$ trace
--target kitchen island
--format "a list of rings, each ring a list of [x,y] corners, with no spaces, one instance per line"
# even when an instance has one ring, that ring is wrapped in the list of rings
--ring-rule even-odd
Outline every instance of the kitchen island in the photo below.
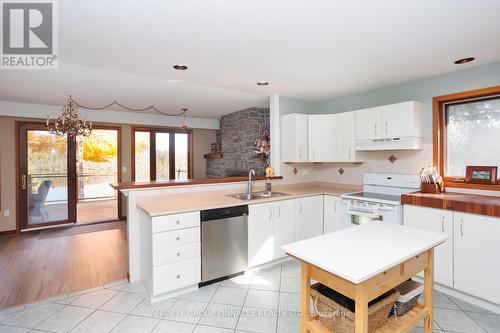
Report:
[[[446,235],[402,226],[379,223],[373,223],[350,228],[283,246],[283,250],[289,255],[301,261],[301,308],[303,315],[301,322],[301,332],[325,333],[330,331],[310,315],[310,292],[312,279],[355,300],[355,333],[368,333],[368,303],[422,271],[424,271],[424,304],[417,304],[408,314],[391,320],[376,333],[407,332],[424,318],[424,333],[433,332],[433,292],[434,248],[448,239]]]

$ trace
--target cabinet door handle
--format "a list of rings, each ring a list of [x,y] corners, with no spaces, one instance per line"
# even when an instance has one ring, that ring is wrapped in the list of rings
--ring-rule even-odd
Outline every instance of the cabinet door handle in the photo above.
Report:
[[[180,223],[179,219],[178,221],[177,219],[176,224],[179,225]]]
[[[348,153],[349,159],[349,161],[352,157],[351,150],[352,152],[352,147],[349,147]]]
[[[281,213],[280,208],[280,207],[281,206],[277,205],[278,212],[277,217],[280,218]]]
[[[302,159],[302,152],[301,148],[297,149],[299,150],[299,159]]]
[[[462,238],[464,236],[463,229],[463,219],[461,219],[460,227],[460,231]]]
[[[22,190],[26,190],[27,188],[27,179],[26,175],[22,175],[21,178],[21,188]]]
[[[179,279],[181,278],[181,275],[177,275],[176,278]]]
[[[374,124],[374,129],[375,135],[378,135],[377,127],[377,123]]]
[[[269,220],[273,219],[272,218],[272,209],[270,205],[269,210]]]
[[[303,213],[302,212],[302,204],[299,200],[299,214]]]
[[[385,124],[385,132],[388,136],[388,121],[386,121]]]
[[[338,202],[336,199],[334,202],[334,211],[337,212],[337,206]]]
[[[176,240],[179,241],[180,241],[180,237],[176,237]]]
[[[314,161],[315,157],[315,148],[313,148],[312,151],[312,158]]]
[[[181,253],[177,253],[177,257],[180,257]]]
[[[444,225],[445,218],[443,215],[442,220],[442,231],[444,234],[445,230]]]

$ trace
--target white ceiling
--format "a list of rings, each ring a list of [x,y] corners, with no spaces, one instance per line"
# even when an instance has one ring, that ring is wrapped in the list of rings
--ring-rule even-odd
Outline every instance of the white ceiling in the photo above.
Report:
[[[60,104],[70,92],[86,104],[97,104],[115,99],[137,106],[155,104],[169,111],[188,106],[191,116],[214,117],[249,106],[268,106],[267,96],[274,93],[306,100],[317,101],[484,64],[500,60],[500,48],[497,41],[500,34],[500,0],[377,0],[240,0],[175,0],[165,1],[143,0],[76,0],[59,2],[60,56],[60,71],[2,71],[0,79],[0,99]],[[477,60],[472,63],[460,66],[452,64],[452,60],[473,55]],[[177,63],[189,65],[189,71],[180,72],[171,69]],[[258,87],[255,83],[262,80],[271,81],[268,87]],[[181,82],[169,82],[165,80],[185,80]]]

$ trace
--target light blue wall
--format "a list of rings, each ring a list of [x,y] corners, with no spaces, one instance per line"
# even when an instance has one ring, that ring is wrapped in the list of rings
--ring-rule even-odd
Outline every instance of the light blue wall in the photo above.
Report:
[[[315,113],[316,109],[316,104],[312,102],[309,102],[291,98],[282,96],[279,96],[279,105],[280,115],[284,115],[292,113],[311,114]]]
[[[432,97],[492,86],[500,85],[500,62],[496,62],[489,64],[419,80],[373,90],[334,99],[318,103],[316,105],[312,104],[314,108],[313,113],[336,113],[412,100],[424,102],[425,116],[424,124],[426,133],[426,142],[432,142]]]

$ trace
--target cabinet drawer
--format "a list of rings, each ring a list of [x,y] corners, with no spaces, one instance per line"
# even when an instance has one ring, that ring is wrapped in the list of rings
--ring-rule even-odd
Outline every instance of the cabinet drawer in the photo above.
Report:
[[[163,232],[168,231],[180,229],[200,226],[200,212],[192,212],[188,213],[168,215],[155,217],[152,218],[152,229],[153,233]]]
[[[200,243],[200,227],[184,229],[172,231],[153,234],[153,251],[163,249],[184,245],[192,243]]]
[[[201,243],[195,243],[191,244],[180,246],[157,250],[153,252],[153,266],[157,266],[165,264],[177,262],[201,257]]]
[[[191,260],[187,260],[171,264],[169,264],[153,267],[153,295],[157,295],[163,293],[196,284],[201,281],[201,258]]]

